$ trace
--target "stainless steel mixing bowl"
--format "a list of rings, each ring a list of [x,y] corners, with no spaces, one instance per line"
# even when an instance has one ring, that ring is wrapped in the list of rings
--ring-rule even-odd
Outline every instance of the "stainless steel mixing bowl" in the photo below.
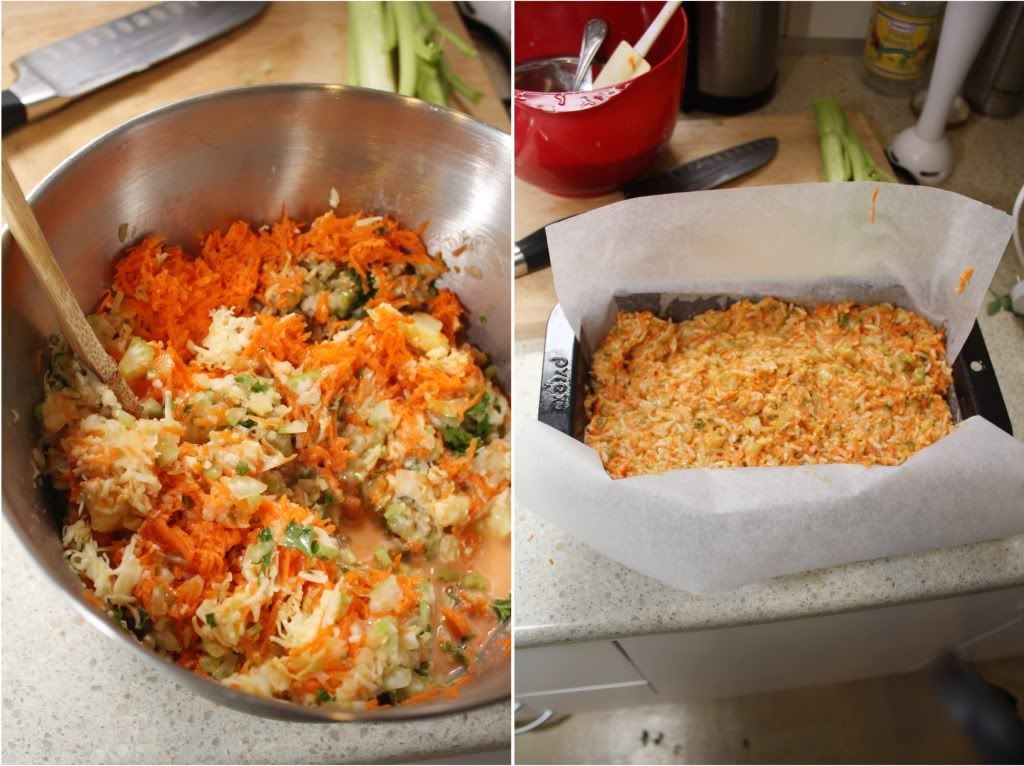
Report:
[[[150,112],[104,135],[62,163],[28,197],[82,307],[91,308],[111,279],[111,263],[126,245],[154,232],[189,247],[197,236],[241,219],[257,223],[277,221],[284,205],[292,218],[308,222],[328,208],[332,186],[340,196],[339,211],[389,212],[408,225],[430,220],[425,238],[432,253],[468,246],[444,281],[459,294],[473,318],[487,316],[471,325],[468,337],[491,356],[508,391],[511,351],[510,291],[511,137],[453,111],[381,92],[336,86],[292,84],[235,89],[190,99]],[[57,327],[45,297],[7,231],[2,238],[3,298],[3,516],[49,579],[99,631],[134,650],[188,687],[221,704],[266,717],[295,720],[405,719],[458,711],[510,697],[510,661],[504,657],[463,686],[458,697],[345,715],[243,694],[178,667],[142,647],[86,601],[80,581],[65,562],[59,533],[66,506],[59,496],[33,480],[31,454],[39,433],[33,409],[41,398],[41,382],[33,357]],[[122,224],[127,224],[127,240],[118,238]]]

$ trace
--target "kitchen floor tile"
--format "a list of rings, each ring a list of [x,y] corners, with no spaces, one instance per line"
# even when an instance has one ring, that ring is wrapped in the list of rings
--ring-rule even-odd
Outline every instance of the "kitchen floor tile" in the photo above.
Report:
[[[686,704],[648,706],[573,715],[556,724],[516,738],[516,762],[520,764],[565,763],[979,763],[970,743],[949,719],[925,676],[917,674],[887,677],[738,698]],[[990,681],[1014,693],[1024,709],[1024,657],[978,664],[977,669]]]

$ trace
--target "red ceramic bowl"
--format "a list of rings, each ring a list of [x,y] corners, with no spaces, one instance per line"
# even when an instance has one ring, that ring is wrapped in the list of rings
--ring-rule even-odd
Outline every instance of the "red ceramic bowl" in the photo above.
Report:
[[[515,175],[547,191],[564,196],[596,196],[613,190],[649,170],[672,134],[679,112],[686,58],[688,20],[681,8],[666,26],[647,57],[652,71],[616,86],[586,92],[544,93],[516,89],[514,93]],[[515,64],[556,56],[577,56],[585,23],[592,18],[603,18],[609,25],[608,35],[596,59],[605,62],[622,39],[634,44],[662,7],[662,2],[520,2],[514,3],[515,43]]]

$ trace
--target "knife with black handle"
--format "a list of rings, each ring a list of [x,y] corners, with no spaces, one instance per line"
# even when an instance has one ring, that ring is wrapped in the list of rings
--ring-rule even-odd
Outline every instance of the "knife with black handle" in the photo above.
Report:
[[[143,71],[156,64],[234,29],[255,17],[266,6],[266,2],[164,2],[140,10],[26,54],[13,62],[19,78],[2,93],[2,134],[6,135],[15,128],[56,110],[73,100],[126,76]]]
[[[625,199],[663,194],[712,189],[736,179],[766,164],[777,154],[778,142],[775,137],[760,139],[727,149],[684,164],[671,170],[629,183],[622,188]],[[545,229],[541,228],[516,242],[514,248],[514,263],[516,278],[550,266],[550,261]]]

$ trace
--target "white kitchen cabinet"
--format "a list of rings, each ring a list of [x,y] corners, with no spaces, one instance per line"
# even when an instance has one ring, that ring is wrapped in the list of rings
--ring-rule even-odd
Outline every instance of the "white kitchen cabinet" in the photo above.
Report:
[[[612,641],[594,641],[529,648],[517,650],[515,667],[516,683],[515,695],[516,703],[524,706],[522,715],[517,715],[517,721],[547,721],[563,715],[600,709],[626,707],[658,701],[651,687],[622,651]]]
[[[516,692],[516,702],[521,703],[539,715],[545,710],[551,710],[557,715],[605,709],[630,707],[635,705],[656,704],[659,700],[647,681],[626,682],[626,683],[568,689],[530,694]]]
[[[946,648],[964,647],[963,656],[975,660],[1024,654],[1024,633],[1011,621],[1024,610],[1024,587],[943,599],[808,618],[729,628],[627,638],[619,642],[639,671],[649,681],[661,702],[734,696],[765,691],[799,687],[916,670]]]
[[[1021,609],[1014,618],[993,629],[962,643],[958,648],[958,654],[964,659],[971,662],[999,658],[1024,655],[1024,609]]]
[[[516,695],[528,694],[645,681],[643,677],[619,648],[611,641],[596,641],[592,642],[569,643],[516,650],[515,675]]]

